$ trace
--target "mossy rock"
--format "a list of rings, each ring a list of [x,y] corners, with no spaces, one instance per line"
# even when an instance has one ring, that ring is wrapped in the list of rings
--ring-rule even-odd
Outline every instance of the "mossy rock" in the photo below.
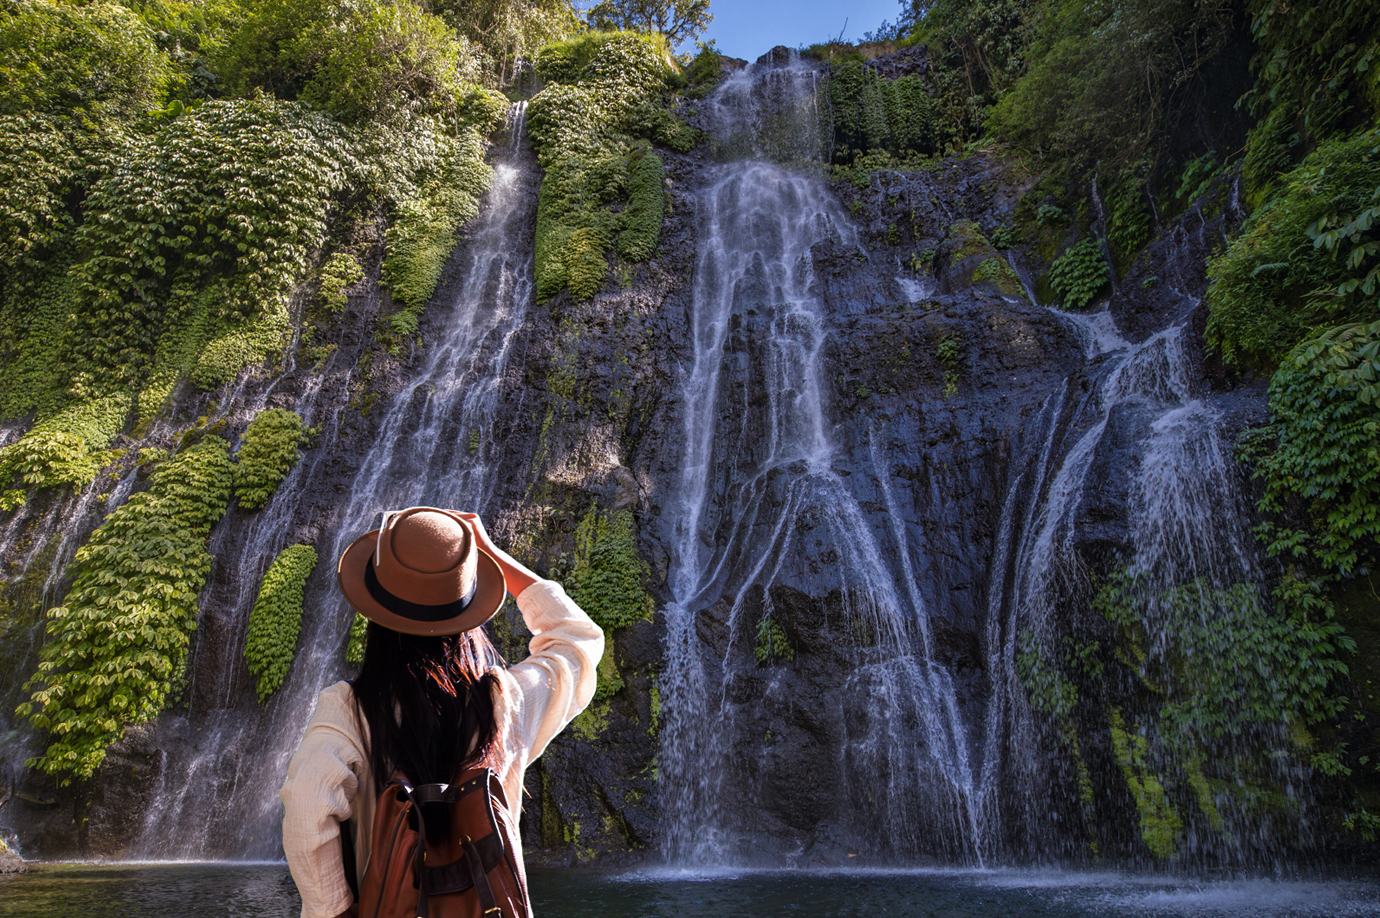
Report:
[[[1015,298],[1025,298],[1025,292],[1019,276],[1003,256],[992,256],[982,261],[973,272],[970,280],[975,284],[991,284],[1003,295]]]
[[[953,223],[948,228],[948,243],[950,247],[950,258],[955,263],[967,258],[996,252],[995,248],[982,232],[976,221],[965,220]]]

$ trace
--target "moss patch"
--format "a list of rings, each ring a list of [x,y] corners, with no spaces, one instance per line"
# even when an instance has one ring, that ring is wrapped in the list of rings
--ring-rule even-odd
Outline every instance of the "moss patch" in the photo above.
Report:
[[[1177,853],[1183,829],[1183,824],[1178,812],[1169,799],[1159,777],[1150,769],[1148,762],[1148,744],[1145,737],[1128,732],[1119,711],[1113,708],[1107,712],[1113,748],[1118,764],[1136,803],[1140,824],[1141,837],[1153,855],[1159,858],[1168,858]]]
[[[974,271],[972,278],[973,283],[986,283],[994,285],[1001,294],[1017,298],[1025,298],[1024,290],[1019,277],[1003,256],[993,256],[982,261]]]
[[[652,599],[642,586],[644,565],[637,551],[635,518],[630,510],[613,512],[592,508],[581,521],[575,533],[576,549],[574,566],[565,583],[570,595],[607,633],[651,616],[653,609]]]

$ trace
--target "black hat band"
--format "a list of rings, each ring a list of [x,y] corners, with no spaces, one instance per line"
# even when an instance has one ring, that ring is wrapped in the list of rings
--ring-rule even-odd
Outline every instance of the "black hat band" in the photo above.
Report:
[[[453,618],[464,612],[474,597],[478,584],[478,577],[473,578],[469,589],[465,595],[452,602],[439,605],[429,605],[412,602],[397,596],[386,589],[377,578],[372,556],[367,561],[363,580],[369,595],[384,608],[397,615],[419,622],[438,622]]]

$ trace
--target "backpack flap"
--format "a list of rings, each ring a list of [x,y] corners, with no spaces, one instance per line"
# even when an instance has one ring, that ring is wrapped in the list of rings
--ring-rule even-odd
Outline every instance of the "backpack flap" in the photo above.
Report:
[[[517,841],[501,784],[489,768],[469,770],[458,783],[411,786],[399,775],[381,793],[376,813],[374,842],[380,857],[372,857],[365,877],[360,916],[367,918],[531,918],[525,881],[513,853]],[[432,839],[427,838],[427,823],[432,823]],[[438,821],[446,827],[443,834],[437,827]]]

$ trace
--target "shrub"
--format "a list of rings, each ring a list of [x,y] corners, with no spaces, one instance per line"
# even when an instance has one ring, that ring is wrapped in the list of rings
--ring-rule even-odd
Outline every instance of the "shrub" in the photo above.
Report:
[[[770,615],[759,620],[756,631],[756,642],[754,653],[759,663],[769,663],[778,659],[794,661],[795,653],[782,626]]]
[[[1352,576],[1364,556],[1380,550],[1380,322],[1339,327],[1299,345],[1281,365],[1270,385],[1271,431],[1278,440],[1275,448],[1256,455],[1255,474],[1266,482],[1260,509],[1277,517],[1300,503],[1314,531],[1307,533],[1282,524],[1267,523],[1261,529],[1272,555],[1314,560],[1326,571]]]
[[[22,484],[23,489],[0,490],[0,509],[11,509],[24,503],[24,489],[57,487],[64,485],[85,486],[95,479],[101,468],[119,455],[106,449],[111,441],[123,428],[131,406],[131,398],[126,394],[118,394],[74,405],[39,423],[15,443],[0,449],[0,489]]]
[[[1243,176],[1248,206],[1258,207],[1270,196],[1278,180],[1301,155],[1357,124],[1372,123],[1380,108],[1380,84],[1375,77],[1380,61],[1380,13],[1375,4],[1350,0],[1318,0],[1304,4],[1283,4],[1262,0],[1250,0],[1245,6],[1251,17],[1251,33],[1259,50],[1251,62],[1256,83],[1241,101],[1259,120],[1250,133]]]
[[[478,212],[477,198],[490,186],[492,171],[483,161],[483,150],[479,137],[470,130],[457,137],[434,133],[433,163],[414,177],[412,190],[400,194],[391,225],[385,233],[386,251],[381,276],[394,300],[417,313],[432,295],[441,275],[445,262],[454,248],[456,230]]]
[[[1036,26],[1030,45],[1008,58],[1016,64],[1003,72],[1017,78],[993,106],[989,127],[997,138],[1061,164],[1100,161],[1106,174],[1117,174],[1143,160],[1156,161],[1173,134],[1172,125],[1190,95],[1179,88],[1200,78],[1203,70],[1230,41],[1233,29],[1231,9],[1224,4],[1202,4],[1186,0],[1149,0],[1127,4],[1040,4],[1039,14],[1022,16],[1023,23]]]
[[[1379,129],[1324,143],[1286,177],[1278,194],[1251,216],[1226,253],[1210,263],[1208,338],[1228,359],[1271,370],[1312,329],[1364,320],[1376,313],[1377,304],[1375,261],[1380,231],[1380,133]]]
[[[850,163],[858,153],[884,151],[900,157],[916,154],[931,155],[939,151],[949,138],[940,134],[938,103],[932,96],[922,76],[914,74],[888,80],[881,77],[875,69],[855,59],[836,66],[829,75],[828,91],[834,126],[833,162]]]
[[[88,213],[100,215],[83,223],[75,236],[84,259],[75,268],[82,302],[70,330],[70,346],[81,368],[89,370],[101,386],[141,381],[158,357],[195,357],[203,343],[285,306],[286,296],[324,238],[326,204],[356,166],[340,128],[300,105],[261,99],[246,102],[206,103],[172,122],[156,134],[130,140],[107,175],[92,188],[85,203]]]
[[[71,129],[54,118],[41,115],[0,115],[0,264],[10,271],[39,268],[59,242],[71,232],[76,222],[66,200],[79,185],[79,178],[86,165],[81,151],[75,147]]]
[[[654,153],[645,152],[640,157],[636,157],[630,167],[627,187],[628,199],[623,228],[618,241],[620,255],[632,262],[647,261],[655,252],[664,215],[664,168],[661,158]]]
[[[362,664],[363,658],[368,620],[358,612],[354,612],[354,616],[348,633],[345,657],[347,663],[354,664]]]
[[[1048,277],[1049,282],[1060,298],[1062,307],[1071,310],[1082,309],[1090,303],[1107,282],[1107,266],[1097,239],[1093,237],[1086,237],[1053,261]]]
[[[71,571],[75,577],[63,605],[47,612],[47,641],[42,648],[38,670],[25,685],[32,697],[17,712],[49,735],[47,749],[27,764],[67,782],[91,777],[104,761],[107,747],[119,738],[124,726],[148,721],[162,710],[172,680],[182,670],[191,631],[195,629],[197,598],[212,565],[205,544],[211,528],[223,514],[230,494],[230,463],[226,441],[210,435],[155,468],[147,488],[114,511],[77,553]]]
[[[43,0],[10,0],[0,12],[0,116],[32,112],[62,115],[79,111],[100,117],[133,117],[160,106],[171,69],[169,60],[155,46],[151,32],[134,12],[114,3],[73,4]]]
[[[356,4],[335,0],[268,0],[255,6],[214,66],[232,93],[245,94],[261,87],[286,100],[301,100],[348,121],[385,120],[404,113],[427,114],[454,120],[462,100],[482,77],[481,61],[467,41],[411,0],[365,0]]]
[[[661,37],[620,32],[590,34],[543,49],[536,62],[536,70],[550,84],[532,100],[529,125],[533,143],[545,172],[539,196],[536,241],[536,283],[538,300],[546,300],[568,286],[576,300],[588,300],[602,286],[607,270],[607,250],[621,232],[630,229],[623,255],[630,260],[652,256],[660,230],[660,176],[656,193],[651,186],[654,171],[660,172],[662,162],[634,140],[636,136],[688,149],[689,131],[660,107],[669,67],[666,49]]]
[[[341,313],[349,303],[345,289],[358,284],[364,278],[364,272],[357,259],[351,254],[344,252],[335,252],[321,268],[317,297],[317,301],[327,313]]]
[[[1153,648],[1141,662],[1139,675],[1162,695],[1161,730],[1165,742],[1185,755],[1226,737],[1239,737],[1264,728],[1284,728],[1293,722],[1314,723],[1336,713],[1339,704],[1330,691],[1332,680],[1346,672],[1334,654],[1342,628],[1334,623],[1268,609],[1254,583],[1217,588],[1198,580],[1174,588],[1160,596],[1145,596],[1145,584],[1124,570],[1111,577],[1094,599],[1093,607],[1123,629],[1124,636],[1137,647]],[[1214,660],[1213,666],[1198,665],[1203,660]]]
[[[1192,792],[1211,832],[1222,833],[1224,824],[1213,795],[1235,795],[1242,804],[1270,790],[1278,775],[1268,763],[1289,757],[1288,737],[1309,724],[1336,716],[1345,702],[1333,693],[1333,681],[1347,672],[1335,651],[1354,647],[1337,624],[1281,602],[1269,610],[1256,583],[1217,587],[1203,579],[1192,581],[1154,595],[1142,579],[1125,570],[1115,572],[1094,598],[1093,607],[1121,629],[1117,656],[1159,701],[1156,709],[1134,718],[1114,707],[1107,710],[1113,750],[1137,805],[1142,838],[1156,857],[1170,857],[1179,847],[1184,823],[1166,788],[1173,785]]]
[[[310,438],[310,432],[304,431],[301,418],[293,412],[285,409],[270,409],[256,415],[246,429],[241,447],[235,456],[234,475],[235,496],[243,509],[256,510],[266,505],[278,486],[299,458],[298,447]]]
[[[317,552],[309,545],[294,545],[283,550],[274,560],[264,577],[249,619],[244,655],[249,671],[256,681],[256,691],[261,705],[282,685],[293,660],[302,619],[305,583],[318,561]]]

